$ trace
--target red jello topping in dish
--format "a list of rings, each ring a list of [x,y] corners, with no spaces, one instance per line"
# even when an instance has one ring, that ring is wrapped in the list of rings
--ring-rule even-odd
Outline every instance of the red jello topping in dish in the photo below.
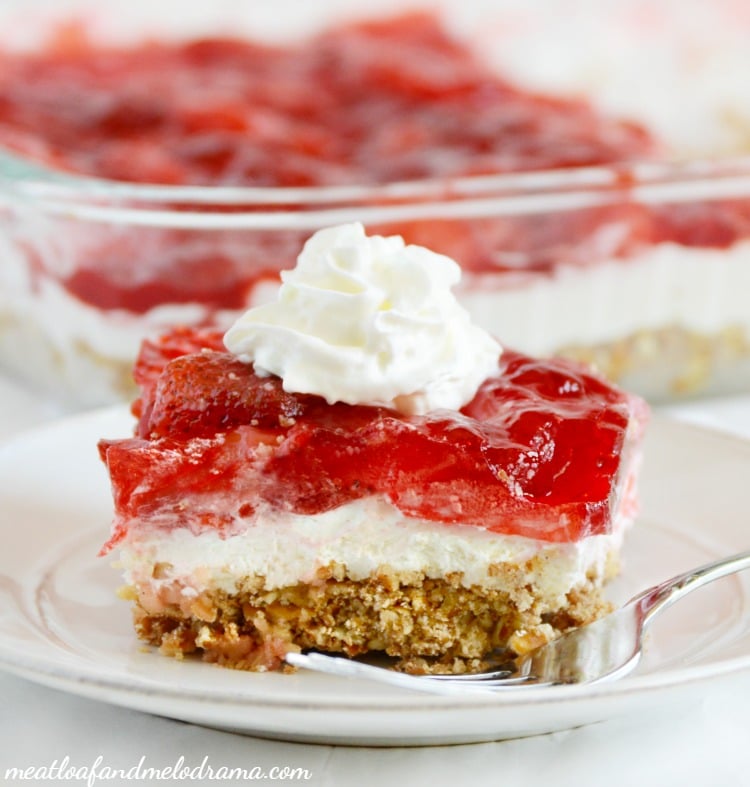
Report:
[[[25,56],[0,54],[0,144],[54,168],[113,180],[163,184],[269,186],[375,185],[394,181],[579,166],[651,156],[657,147],[647,133],[633,124],[603,118],[583,102],[544,97],[516,89],[483,65],[468,47],[450,37],[436,19],[424,13],[394,19],[346,25],[282,48],[223,38],[182,43],[145,43],[125,50],[87,44],[85,37],[66,39],[64,46]],[[128,226],[128,231],[92,224],[71,226],[47,230],[64,238],[66,263],[58,267],[46,244],[36,256],[43,274],[54,276],[75,299],[103,310],[123,310],[140,315],[162,304],[202,304],[206,321],[219,310],[245,308],[256,283],[291,265],[309,230],[196,231]],[[512,231],[503,221],[497,230],[447,222],[439,228],[447,243],[428,244],[439,251],[455,254],[465,268],[480,270],[503,270],[502,247],[509,258],[536,247],[534,227]],[[382,227],[416,242],[436,224],[431,221],[409,227]],[[557,246],[571,246],[567,234]]]
[[[279,378],[257,376],[252,367],[217,349],[219,334],[181,332],[154,345],[147,342],[136,370],[145,391],[135,411],[141,415],[136,438],[102,442],[99,448],[111,474],[119,523],[110,547],[125,535],[130,518],[144,517],[182,527],[230,529],[239,517],[248,517],[264,505],[301,514],[316,514],[370,495],[384,496],[406,515],[448,524],[480,525],[492,531],[563,543],[608,530],[630,413],[644,405],[573,363],[561,360],[538,360],[507,350],[501,355],[498,372],[485,381],[472,401],[460,411],[438,410],[424,416],[406,416],[385,408],[327,403],[318,396],[285,393]],[[203,349],[174,357],[175,351]],[[226,504],[216,507],[217,494]],[[155,358],[165,361],[160,372]]]
[[[655,148],[648,134],[636,125],[600,117],[586,103],[539,96],[515,89],[484,66],[468,48],[448,35],[431,15],[413,14],[402,18],[343,26],[291,45],[274,47],[241,40],[211,39],[179,43],[148,43],[122,50],[80,44],[31,56],[0,58],[0,143],[54,166],[79,173],[120,180],[163,184],[283,186],[369,184],[445,175],[489,173],[586,165],[645,156]]]
[[[378,184],[427,178],[442,178],[448,194],[452,177],[616,164],[623,174],[623,204],[522,215],[410,220],[368,226],[376,234],[402,234],[407,242],[428,246],[457,260],[465,270],[479,274],[519,274],[551,272],[561,265],[590,265],[604,259],[626,257],[660,241],[723,248],[750,234],[749,201],[643,207],[628,199],[628,161],[660,156],[659,146],[645,130],[627,122],[605,118],[584,102],[542,96],[518,89],[498,76],[428,14],[411,14],[395,19],[345,25],[284,47],[227,39],[210,39],[179,43],[148,42],[125,50],[95,46],[83,36],[66,38],[64,45],[28,56],[0,54],[0,145],[57,169],[119,181],[165,184],[304,187]],[[255,287],[292,264],[310,229],[186,230],[71,222],[55,219],[41,233],[34,215],[35,234],[22,240],[38,274],[55,278],[74,299],[99,309],[143,314],[163,304],[201,304],[200,323],[225,321],[222,310],[240,310],[250,303]]]

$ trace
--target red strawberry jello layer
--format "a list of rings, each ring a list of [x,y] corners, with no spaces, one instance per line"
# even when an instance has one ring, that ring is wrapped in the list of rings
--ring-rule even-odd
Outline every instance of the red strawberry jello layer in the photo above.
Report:
[[[461,671],[475,667],[490,650],[505,646],[519,653],[595,617],[603,610],[602,585],[616,570],[622,535],[635,513],[635,475],[646,412],[644,403],[570,361],[536,359],[505,349],[497,367],[463,408],[408,415],[386,407],[328,403],[321,396],[286,392],[279,377],[261,374],[225,350],[219,333],[183,329],[144,345],[134,372],[143,392],[133,408],[138,421],[135,437],[101,441],[100,452],[111,474],[116,512],[113,534],[104,551],[119,547],[139,636],[174,656],[198,651],[208,660],[250,670],[278,669],[286,651],[312,648],[354,655],[380,650],[397,657],[406,671]]]

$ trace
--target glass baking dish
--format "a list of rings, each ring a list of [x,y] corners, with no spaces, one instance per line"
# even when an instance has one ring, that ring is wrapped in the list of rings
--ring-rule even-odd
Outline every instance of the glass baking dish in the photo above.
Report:
[[[396,234],[454,257],[465,270],[457,295],[476,318],[505,345],[534,354],[564,354],[596,365],[606,376],[655,400],[750,390],[750,159],[743,157],[740,139],[717,129],[700,158],[690,142],[658,161],[629,161],[600,166],[407,180],[370,185],[270,187],[138,184],[59,172],[8,150],[0,150],[0,362],[4,368],[51,391],[71,406],[90,406],[132,396],[131,364],[142,338],[157,335],[172,324],[229,324],[243,309],[272,297],[279,271],[292,266],[304,240],[319,227],[361,221],[371,233]],[[0,20],[17,13],[28,22],[11,28],[24,33],[5,40],[5,49],[35,49],[58,20],[80,12],[103,43],[129,43],[147,35],[178,38],[230,32],[278,43],[362,14],[364,4],[331,2],[314,8],[302,3],[246,4],[228,2],[183,7],[171,2],[112,4],[105,13],[90,3],[41,3],[1,9]],[[552,35],[548,11],[556,4],[454,3],[431,4],[453,29],[520,82],[518,40],[536,41]],[[644,3],[619,2],[617,17],[598,18],[590,2],[571,5],[569,19],[585,12],[586,27],[643,23]],[[526,75],[531,86],[552,89],[538,64]],[[570,78],[559,90],[589,92],[589,87]],[[379,15],[399,8],[400,4],[384,3]],[[701,5],[707,15],[719,5]]]

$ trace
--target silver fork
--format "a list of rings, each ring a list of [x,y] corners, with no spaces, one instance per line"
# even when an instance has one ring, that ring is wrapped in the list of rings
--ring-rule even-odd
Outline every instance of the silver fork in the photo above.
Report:
[[[523,688],[568,684],[593,683],[622,677],[637,667],[643,648],[643,632],[658,614],[693,591],[718,579],[750,567],[750,551],[746,551],[683,573],[639,593],[624,605],[608,615],[588,625],[580,627],[533,651],[510,662],[506,661],[480,673],[453,675],[410,675],[346,658],[315,653],[288,653],[284,659],[293,666],[338,675],[370,679],[428,692],[444,694],[463,693],[467,691],[517,691]]]

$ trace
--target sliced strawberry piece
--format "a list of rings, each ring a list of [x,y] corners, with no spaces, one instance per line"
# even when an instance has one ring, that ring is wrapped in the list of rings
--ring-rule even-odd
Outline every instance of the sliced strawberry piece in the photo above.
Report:
[[[318,397],[289,394],[283,391],[279,377],[258,377],[251,365],[240,361],[226,353],[204,350],[203,352],[174,359],[167,364],[154,388],[152,404],[138,428],[141,436],[169,436],[173,438],[199,436],[226,430],[241,424],[249,424],[265,429],[286,429],[312,405],[318,404]]]
[[[141,418],[149,412],[153,402],[154,391],[159,378],[169,361],[205,349],[220,351],[224,349],[223,333],[214,329],[202,329],[194,327],[176,327],[170,332],[158,338],[144,340],[134,366],[133,375],[135,382],[141,389],[141,397],[133,403],[132,411],[136,417]]]

